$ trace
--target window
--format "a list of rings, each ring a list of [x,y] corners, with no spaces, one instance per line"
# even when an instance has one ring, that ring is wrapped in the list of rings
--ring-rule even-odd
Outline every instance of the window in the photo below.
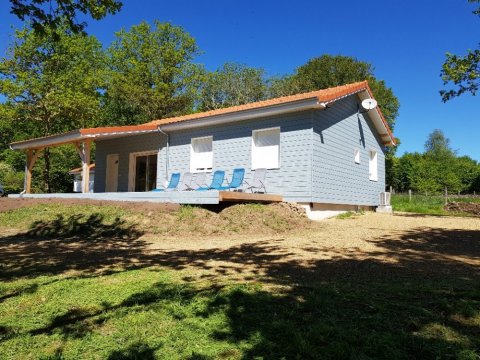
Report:
[[[213,167],[213,152],[212,148],[213,136],[208,136],[210,137],[194,138],[191,141],[190,167],[190,172],[202,172],[211,171]]]
[[[370,151],[369,164],[369,179],[373,181],[378,181],[378,175],[377,156],[377,152],[372,150]]]
[[[279,168],[280,164],[280,128],[271,128],[273,129],[255,130],[252,134],[252,169],[265,168],[270,169]]]
[[[360,150],[358,149],[354,149],[354,160],[356,164],[359,164],[360,162]]]

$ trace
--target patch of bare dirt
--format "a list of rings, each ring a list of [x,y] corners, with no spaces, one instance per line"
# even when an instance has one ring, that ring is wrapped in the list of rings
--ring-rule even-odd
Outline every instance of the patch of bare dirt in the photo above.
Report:
[[[451,212],[472,214],[476,216],[480,216],[480,203],[457,202],[456,202],[450,202],[445,206],[445,210]]]
[[[0,199],[0,212],[14,210],[26,207],[34,206],[38,204],[55,204],[72,205],[76,204],[83,205],[94,205],[98,206],[109,205],[119,207],[136,212],[147,213],[151,211],[164,211],[168,212],[172,211],[176,211],[181,207],[176,204],[154,203],[150,202],[138,202],[116,201],[107,201],[83,199],[43,199],[21,198],[12,198],[4,197]]]
[[[286,203],[277,203],[268,205],[248,204],[238,204],[226,207],[218,211],[213,211],[205,208],[189,206],[182,207],[176,212],[165,213],[149,211],[143,214],[147,216],[135,217],[129,220],[139,223],[142,229],[151,234],[167,236],[182,237],[186,236],[195,238],[204,236],[254,235],[268,236],[303,228],[307,228],[313,225],[311,221],[306,218],[303,209]]]

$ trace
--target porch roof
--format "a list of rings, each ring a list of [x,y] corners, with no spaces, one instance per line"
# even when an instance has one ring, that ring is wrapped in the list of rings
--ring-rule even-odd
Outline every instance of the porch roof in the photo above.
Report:
[[[135,135],[157,131],[158,126],[153,124],[144,124],[139,125],[116,127],[110,127],[88,128],[75,130],[70,132],[32,139],[11,143],[10,146],[12,150],[39,149],[47,147],[58,146],[69,143],[80,142],[84,140],[90,139],[94,140],[124,136]]]

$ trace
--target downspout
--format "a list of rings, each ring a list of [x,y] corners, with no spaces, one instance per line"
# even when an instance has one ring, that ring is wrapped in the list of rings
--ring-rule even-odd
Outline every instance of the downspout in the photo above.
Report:
[[[166,136],[166,151],[165,170],[165,177],[164,186],[167,186],[168,182],[168,178],[169,160],[169,135],[162,130],[160,125],[157,128],[158,132]]]

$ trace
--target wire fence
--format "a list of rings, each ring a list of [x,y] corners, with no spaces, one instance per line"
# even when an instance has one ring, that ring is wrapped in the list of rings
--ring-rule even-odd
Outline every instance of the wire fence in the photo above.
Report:
[[[398,192],[392,191],[391,195],[394,202],[407,202],[411,203],[434,204],[443,204],[445,205],[450,202],[469,202],[480,203],[480,195],[475,192],[471,194],[467,194],[449,193],[447,191],[443,194],[423,192],[415,192],[411,191],[405,192]]]

